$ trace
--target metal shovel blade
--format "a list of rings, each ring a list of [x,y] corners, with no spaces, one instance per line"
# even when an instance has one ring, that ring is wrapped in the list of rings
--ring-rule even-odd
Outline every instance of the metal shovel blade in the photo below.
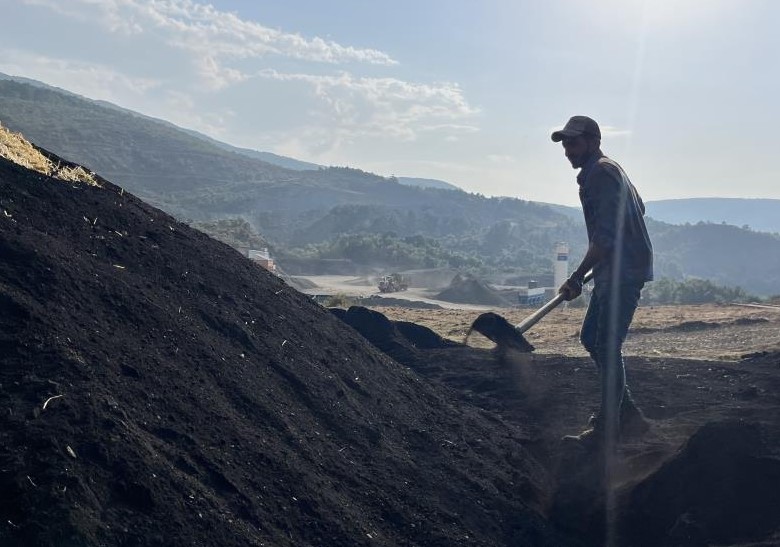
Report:
[[[501,351],[512,349],[522,352],[530,352],[534,351],[534,346],[524,338],[523,334],[564,300],[562,293],[557,295],[517,325],[513,325],[500,315],[492,312],[483,313],[473,322],[466,336],[466,339],[472,331],[478,332],[497,344],[497,349]],[[583,278],[583,284],[589,282],[593,276],[592,270]]]

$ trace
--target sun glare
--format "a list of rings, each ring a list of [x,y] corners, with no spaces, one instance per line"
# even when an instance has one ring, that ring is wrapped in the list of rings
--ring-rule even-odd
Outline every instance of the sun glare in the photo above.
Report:
[[[723,0],[643,0],[636,3],[642,11],[645,22],[649,27],[661,27],[698,25],[714,18],[721,17],[731,3]]]

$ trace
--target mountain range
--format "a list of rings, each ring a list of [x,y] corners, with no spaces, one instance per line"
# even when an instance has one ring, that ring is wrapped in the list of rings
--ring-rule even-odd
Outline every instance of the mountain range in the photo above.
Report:
[[[780,233],[780,199],[705,198],[690,198],[682,199],[649,201],[646,205],[648,215],[658,220],[672,224],[694,224],[700,222],[721,223],[745,227],[757,231],[776,233]]]
[[[277,155],[234,147],[172,124],[101,101],[96,101],[34,81],[8,77],[0,80],[0,123],[49,151],[83,165],[178,218],[189,222],[212,223],[221,219],[244,219],[278,251],[321,244],[349,234],[390,234],[397,238],[422,237],[431,239],[451,252],[480,257],[493,268],[522,270],[532,274],[549,267],[552,248],[557,241],[569,241],[573,261],[584,253],[586,239],[579,209],[509,198],[487,197],[462,191],[443,182],[411,178],[412,185],[402,183],[402,178],[384,177],[347,167],[324,167]],[[689,276],[704,277],[761,294],[780,294],[780,238],[753,231],[765,225],[747,221],[733,226],[720,225],[716,215],[701,225],[675,225],[658,221],[648,222],[656,252],[657,275],[678,278]],[[648,203],[651,217],[664,209]]]

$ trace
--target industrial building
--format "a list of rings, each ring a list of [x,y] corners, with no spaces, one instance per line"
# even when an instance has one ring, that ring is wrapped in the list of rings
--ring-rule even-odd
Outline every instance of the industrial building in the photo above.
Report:
[[[537,282],[532,280],[528,281],[527,287],[519,289],[518,300],[519,307],[536,307],[542,304],[556,295],[559,287],[565,282],[568,277],[568,270],[569,248],[568,244],[564,242],[559,242],[554,246],[553,261],[553,287],[539,287]]]

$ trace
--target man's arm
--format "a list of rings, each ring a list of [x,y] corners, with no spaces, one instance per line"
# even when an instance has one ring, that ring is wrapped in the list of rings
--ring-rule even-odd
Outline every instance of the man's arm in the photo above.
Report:
[[[622,186],[618,179],[618,174],[609,172],[609,167],[599,165],[589,179],[585,197],[594,207],[596,222],[594,233],[591,238],[586,254],[577,268],[559,289],[559,293],[563,293],[566,300],[572,300],[580,295],[582,290],[582,281],[585,275],[600,262],[608,258],[611,254],[616,238],[618,216],[620,212],[620,195]]]
[[[559,289],[558,293],[563,293],[566,301],[572,300],[581,294],[583,283],[583,279],[587,273],[597,264],[608,256],[608,251],[597,244],[591,243],[579,266],[570,276]]]

